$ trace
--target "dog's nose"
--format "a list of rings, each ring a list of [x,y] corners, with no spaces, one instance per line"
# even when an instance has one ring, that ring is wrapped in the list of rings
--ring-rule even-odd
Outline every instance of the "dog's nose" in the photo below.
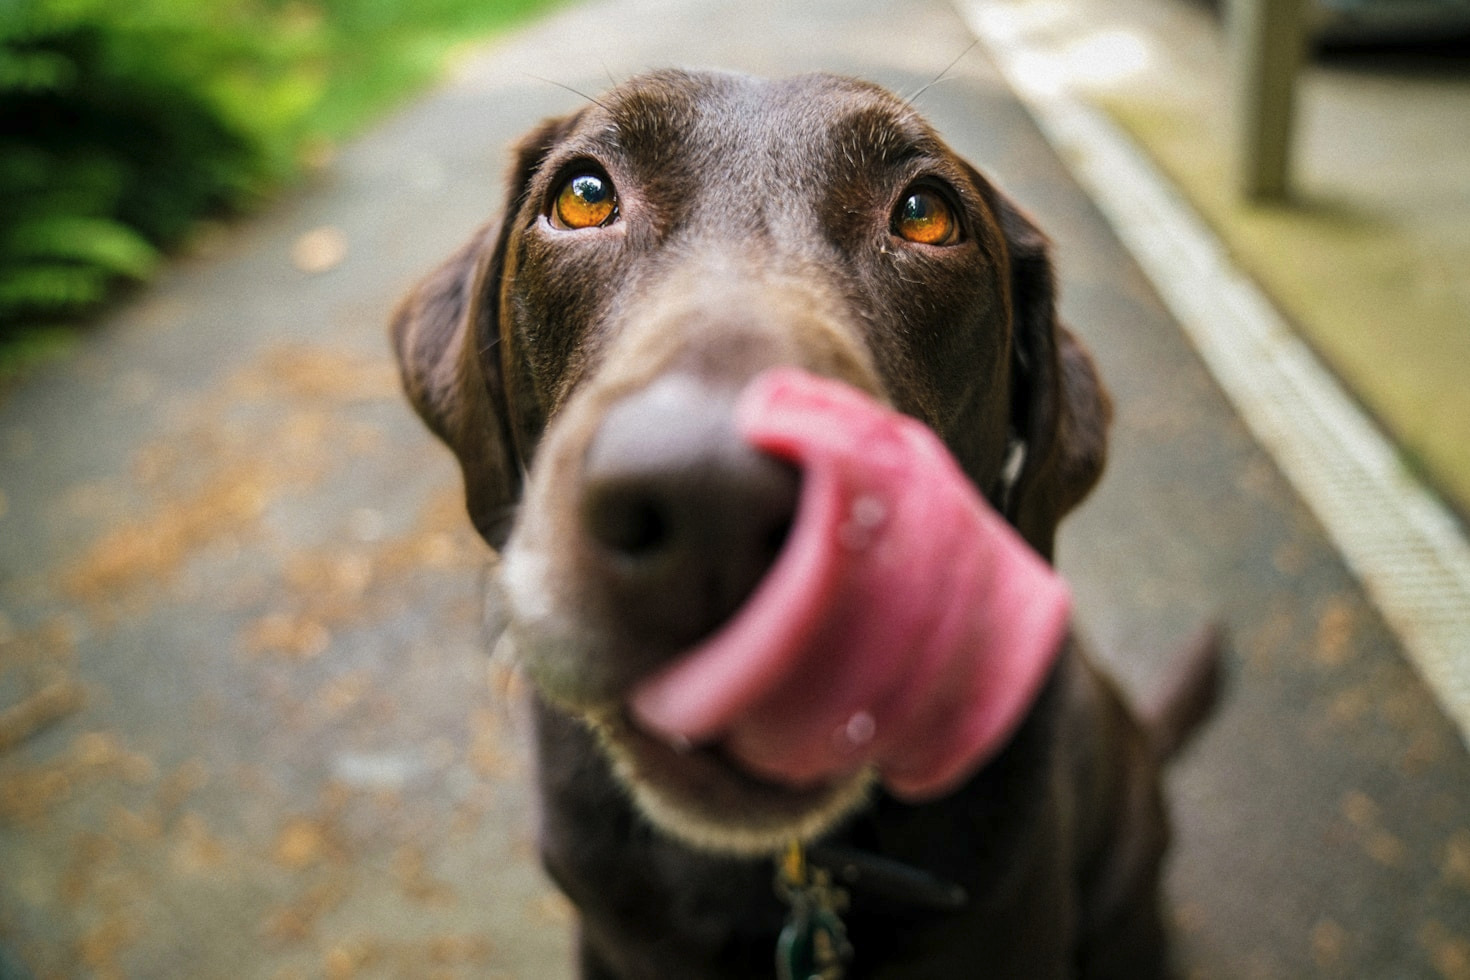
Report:
[[[674,654],[701,640],[728,619],[759,583],[779,553],[794,516],[800,487],[797,470],[744,444],[735,431],[732,412],[736,392],[714,387],[692,376],[668,376],[613,404],[593,437],[584,460],[582,519],[610,612],[647,653]]]

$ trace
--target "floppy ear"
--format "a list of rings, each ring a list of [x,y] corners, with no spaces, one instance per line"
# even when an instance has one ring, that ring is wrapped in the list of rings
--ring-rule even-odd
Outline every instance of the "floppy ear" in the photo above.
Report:
[[[522,458],[516,443],[514,394],[505,382],[514,370],[507,342],[501,335],[499,310],[501,277],[513,224],[525,200],[529,182],[549,150],[573,124],[575,117],[545,121],[517,146],[503,218],[480,228],[465,245],[411,290],[392,315],[390,331],[407,396],[427,426],[454,451],[462,467],[468,511],[479,534],[497,550],[505,543],[522,483]]]
[[[1048,252],[1049,242],[1035,224],[999,192],[993,204],[1009,251],[1013,344],[1012,428],[1024,452],[1021,468],[1004,499],[1006,517],[1041,555],[1051,561],[1057,524],[1094,487],[1104,467],[1111,404],[1088,350],[1057,318],[1055,278]]]

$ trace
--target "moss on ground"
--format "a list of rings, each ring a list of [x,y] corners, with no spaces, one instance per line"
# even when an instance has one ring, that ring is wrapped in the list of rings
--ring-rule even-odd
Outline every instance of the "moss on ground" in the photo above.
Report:
[[[1470,305],[1456,286],[1453,269],[1470,270],[1470,247],[1461,257],[1427,252],[1425,243],[1390,216],[1370,214],[1348,201],[1302,195],[1280,206],[1246,205],[1236,193],[1223,136],[1206,120],[1192,117],[1178,107],[1149,104],[1139,99],[1103,99],[1101,106],[1132,135],[1219,234],[1238,263],[1262,286],[1310,343],[1402,448],[1405,462],[1442,492],[1462,515],[1470,514],[1470,385],[1465,378],[1470,362]]]

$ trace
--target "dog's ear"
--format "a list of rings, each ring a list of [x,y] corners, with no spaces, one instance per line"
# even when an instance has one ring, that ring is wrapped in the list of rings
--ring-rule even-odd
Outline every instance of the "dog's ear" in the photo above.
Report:
[[[514,367],[501,331],[499,311],[501,276],[515,218],[522,208],[531,178],[550,149],[566,134],[576,116],[546,121],[517,144],[501,221],[482,226],[465,245],[411,290],[392,315],[390,331],[407,396],[427,426],[454,451],[462,467],[468,511],[477,530],[492,547],[501,548],[507,537],[523,479],[521,454],[516,443],[514,395],[505,380]]]
[[[1057,318],[1055,281],[1047,238],[1027,216],[998,192],[993,204],[1009,252],[1013,347],[1012,436],[1019,441],[1022,463],[1002,502],[1009,520],[1041,555],[1051,560],[1057,524],[1094,487],[1104,467],[1111,404],[1088,350]]]

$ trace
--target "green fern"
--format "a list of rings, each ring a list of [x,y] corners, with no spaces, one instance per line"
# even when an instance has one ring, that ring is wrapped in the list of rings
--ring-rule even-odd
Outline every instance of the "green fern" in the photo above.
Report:
[[[245,204],[269,178],[263,150],[252,135],[209,95],[209,75],[229,60],[219,53],[243,52],[249,45],[207,23],[207,16],[218,16],[220,5],[179,0],[133,0],[125,4],[95,0],[22,0],[0,5],[0,341],[24,327],[83,315],[107,296],[115,281],[145,279],[155,270],[161,250],[176,244],[201,215]]]
[[[108,279],[105,273],[93,266],[54,264],[28,264],[0,270],[0,315],[41,315],[72,310],[97,302],[105,295]]]
[[[328,145],[358,129],[383,107],[429,79],[446,50],[553,0],[0,0],[0,374],[22,331],[29,337],[52,336],[41,328],[85,316],[120,282],[145,278],[201,217],[247,208],[300,171],[305,147]]]
[[[111,220],[67,215],[53,215],[32,219],[11,229],[9,240],[0,241],[0,259],[16,261],[63,262],[94,266],[104,273],[139,280],[145,279],[153,272],[158,260],[158,251],[139,234],[126,226]]]
[[[41,51],[22,51],[0,47],[0,92],[13,91],[27,92],[54,91],[62,88],[73,80],[75,67],[68,59],[53,52]]]

